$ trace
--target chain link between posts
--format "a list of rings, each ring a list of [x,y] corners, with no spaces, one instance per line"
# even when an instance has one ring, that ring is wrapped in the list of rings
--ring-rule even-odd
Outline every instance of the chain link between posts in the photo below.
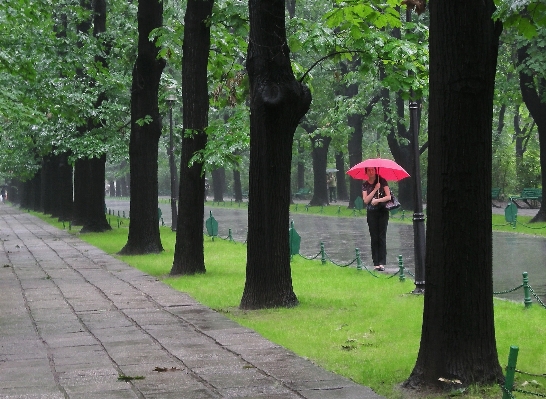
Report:
[[[532,294],[540,305],[545,308],[546,308],[546,306],[545,304],[540,298],[534,291],[530,285],[528,286]]]
[[[494,295],[506,294],[509,293],[514,292],[519,289],[523,287],[523,284],[520,285],[514,288],[503,291],[493,292]]]

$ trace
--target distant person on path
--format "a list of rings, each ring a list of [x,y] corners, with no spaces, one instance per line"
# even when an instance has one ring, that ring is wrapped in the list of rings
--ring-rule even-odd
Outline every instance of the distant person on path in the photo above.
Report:
[[[336,191],[337,187],[337,181],[336,176],[334,173],[330,172],[327,180],[329,191],[329,201],[332,202],[337,202],[337,195]]]
[[[362,188],[362,193],[364,202],[367,206],[367,220],[371,241],[371,249],[373,262],[375,270],[381,271],[385,270],[386,258],[387,253],[386,246],[386,236],[389,218],[389,212],[385,207],[385,203],[391,199],[390,189],[386,180],[378,175],[376,168],[366,168],[366,174],[368,179],[363,181]]]
[[[5,188],[3,187],[1,190],[1,198],[2,204],[3,202],[4,204],[7,199],[7,192]]]

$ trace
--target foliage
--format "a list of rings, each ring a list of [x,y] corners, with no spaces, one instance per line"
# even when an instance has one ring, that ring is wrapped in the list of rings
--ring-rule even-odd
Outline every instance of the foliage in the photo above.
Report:
[[[517,57],[517,50],[519,46],[530,42],[519,35],[516,29],[512,27],[505,28],[501,36],[497,67],[494,106],[493,145],[493,165],[492,186],[501,188],[505,196],[511,193],[517,193],[524,187],[534,187],[540,184],[540,157],[538,151],[538,139],[535,128],[533,131],[533,120],[522,100],[519,84],[519,71],[523,66],[518,66]],[[534,66],[533,74],[540,74],[542,56],[539,51],[535,51],[541,46],[533,46],[534,56],[530,65]],[[521,148],[516,148],[516,142],[521,142]],[[531,42],[535,41],[540,42],[536,36]]]
[[[494,18],[502,21],[505,27],[515,27],[519,33],[528,39],[533,38],[537,33],[537,28],[542,27],[546,27],[546,3],[542,0],[497,0],[495,3],[497,7]]]
[[[207,133],[209,137],[205,150],[196,152],[189,162],[201,162],[207,165],[207,170],[212,170],[221,167],[230,167],[234,169],[238,169],[241,161],[241,154],[245,152],[249,149],[248,118],[249,111],[246,105],[238,105],[232,109],[226,109],[225,112],[230,112],[232,115],[225,120],[221,117],[214,119],[207,129]]]
[[[38,160],[44,155],[52,151],[70,153],[72,161],[77,158],[97,156],[106,152],[117,153],[127,143],[119,133],[128,117],[128,93],[126,89],[130,81],[130,64],[134,58],[134,30],[128,21],[136,17],[136,7],[128,3],[114,2],[108,9],[110,32],[96,36],[83,24],[91,18],[90,12],[81,7],[79,1],[67,0],[56,3],[50,1],[6,0],[0,12],[0,17],[6,33],[0,36],[1,48],[10,48],[14,51],[0,53],[0,80],[7,89],[0,96],[0,111],[2,116],[3,134],[10,139],[10,152],[3,155],[3,169],[24,180],[31,177],[38,168]],[[91,119],[96,127],[86,135],[79,134],[79,129]],[[99,104],[98,99],[103,94],[107,99]],[[105,59],[104,65],[97,57]]]
[[[538,149],[532,149],[527,151],[517,171],[517,183],[514,188],[519,191],[526,187],[537,187],[541,186],[540,154]]]
[[[428,84],[428,49],[426,45],[428,41],[428,27],[421,22],[402,24],[398,4],[394,2],[390,2],[378,4],[365,4],[354,0],[347,2],[339,2],[340,6],[325,15],[329,27],[335,27],[341,40],[340,48],[354,50],[362,60],[361,69],[378,69],[380,63],[386,72],[386,79],[381,83],[392,91],[401,91],[405,99],[409,98],[410,90],[415,93],[416,98],[420,98],[426,95]],[[388,29],[400,30],[400,35],[392,35]],[[351,54],[341,54],[341,58],[353,59]]]
[[[108,2],[107,32],[95,38],[91,32],[78,32],[78,26],[90,18],[90,12],[82,8],[78,0],[4,0],[0,9],[0,23],[4,28],[0,37],[0,83],[4,89],[0,94],[0,177],[30,179],[39,168],[42,156],[50,152],[70,151],[71,160],[107,153],[110,164],[119,164],[128,159],[129,95],[132,69],[136,55],[136,4],[129,2]],[[347,116],[364,109],[370,99],[382,87],[402,92],[406,98],[411,90],[426,99],[428,92],[428,41],[427,12],[407,23],[397,2],[391,0],[383,3],[351,0],[342,2],[298,2],[295,17],[286,21],[294,73],[298,79],[303,79],[313,92],[313,104],[306,118],[317,126],[316,134],[332,137],[331,154],[345,151],[348,134]],[[208,148],[195,156],[193,160],[204,160],[208,170],[221,166],[241,168],[241,157],[248,148],[248,118],[245,104],[248,96],[248,81],[244,68],[248,31],[247,2],[239,0],[216,1],[210,21],[212,38],[209,69],[211,107]],[[515,44],[530,44],[531,59],[526,66],[537,76],[544,76],[544,11],[545,3],[540,0],[498,0],[496,17],[504,22],[503,43],[499,55],[495,108],[521,103],[514,54]],[[163,96],[172,87],[180,99],[180,84],[185,0],[167,0],[164,9],[164,26],[151,33],[161,47],[161,56],[168,62],[162,78]],[[514,131],[511,123],[516,110],[509,107],[503,132],[495,150],[494,186],[502,185],[508,192],[517,172],[512,140]],[[384,136],[389,127],[378,113],[372,113],[363,124],[367,153],[388,152]],[[310,147],[309,136],[298,128],[293,156],[294,162],[303,161],[311,172],[309,156],[298,151]],[[531,156],[537,143],[533,135],[524,164],[529,177],[519,177],[530,183],[537,174],[538,155]],[[173,108],[175,142],[180,143],[181,104]],[[340,89],[351,84],[358,84],[358,96],[348,98]],[[82,137],[80,130],[89,117],[97,126]],[[360,67],[344,74],[340,67],[357,61]],[[168,115],[166,100],[160,98],[161,113]],[[106,98],[96,109],[95,104],[100,93],[104,93]],[[384,67],[386,76],[382,82],[379,78],[378,67]],[[526,110],[522,110],[523,123],[531,120]],[[97,54],[104,58],[105,64],[97,62]],[[422,116],[426,122],[426,107]]]

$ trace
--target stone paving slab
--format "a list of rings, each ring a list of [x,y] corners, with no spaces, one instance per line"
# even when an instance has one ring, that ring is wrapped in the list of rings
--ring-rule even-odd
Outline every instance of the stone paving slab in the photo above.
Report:
[[[251,398],[290,399],[377,399],[382,398],[368,388],[326,371],[195,301],[187,294],[178,292],[150,276],[144,274],[72,235],[51,226],[15,207],[4,205],[0,207],[0,339],[0,398],[53,399],[153,399]],[[133,377],[125,381],[118,380],[120,376]]]

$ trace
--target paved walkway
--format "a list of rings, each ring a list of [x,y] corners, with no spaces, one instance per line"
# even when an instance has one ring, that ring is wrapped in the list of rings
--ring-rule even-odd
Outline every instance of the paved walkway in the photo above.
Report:
[[[200,304],[187,295],[176,291],[153,278],[134,269],[64,231],[59,230],[14,207],[3,205],[0,209],[0,294],[0,398],[63,399],[156,398],[160,399],[235,398],[322,398],[333,399],[342,398],[377,399],[382,398],[371,390],[320,368]],[[120,381],[120,376],[145,378]]]

